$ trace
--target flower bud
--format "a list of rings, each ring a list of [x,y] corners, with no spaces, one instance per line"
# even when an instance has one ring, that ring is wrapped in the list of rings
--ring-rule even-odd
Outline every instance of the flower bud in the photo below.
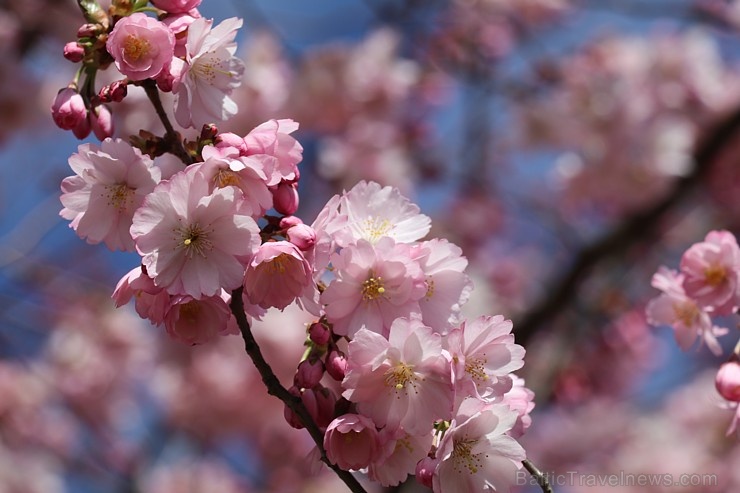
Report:
[[[291,215],[281,218],[279,225],[282,230],[286,230],[293,226],[304,223],[299,217],[295,216],[289,216]]]
[[[299,224],[289,228],[287,232],[288,240],[303,251],[309,250],[315,245],[316,239],[316,233],[313,228],[305,224]]]
[[[84,57],[85,53],[85,49],[76,42],[68,42],[64,47],[63,53],[65,58],[73,63],[77,63],[81,61]]]
[[[720,395],[729,401],[734,402],[740,402],[740,362],[736,361],[730,361],[721,365],[716,376],[715,384]]]
[[[326,372],[334,379],[341,382],[345,376],[348,364],[344,353],[334,348],[327,356],[325,366]]]
[[[240,156],[246,156],[247,149],[243,138],[233,133],[226,132],[219,134],[216,138],[215,143],[215,147],[220,149],[227,148],[236,148],[239,152]]]
[[[310,359],[306,359],[299,364],[294,379],[294,383],[297,388],[310,389],[318,385],[324,373],[324,366],[322,362],[317,359],[311,363]]]
[[[77,32],[77,37],[80,38],[93,37],[100,33],[103,27],[99,24],[88,23],[81,25]]]
[[[291,409],[286,405],[284,407],[284,417],[287,423],[292,427],[298,429],[302,429],[305,427],[299,416]],[[297,387],[293,386],[288,390],[291,394],[297,397],[302,398],[302,393]]]
[[[321,346],[325,346],[329,342],[331,334],[328,328],[324,325],[318,322],[316,322],[310,325],[308,332],[310,340],[315,344]]]
[[[90,125],[96,137],[101,141],[113,136],[113,120],[112,115],[106,106],[99,105],[90,112]]]
[[[416,480],[421,484],[431,489],[432,487],[432,482],[434,471],[437,465],[437,461],[427,456],[418,462],[416,466],[415,475]]]
[[[87,137],[90,133],[91,129],[90,123],[87,117],[79,121],[77,126],[72,129],[73,134],[79,139],[83,139]]]
[[[295,184],[290,184],[282,181],[279,185],[272,190],[275,210],[284,215],[293,215],[299,207],[299,198],[297,188]]]
[[[124,80],[115,81],[109,85],[103,86],[98,93],[99,100],[104,103],[113,102],[121,102],[127,94],[127,85],[128,81],[124,79]]]
[[[69,87],[60,90],[55,99],[51,108],[53,120],[61,129],[67,130],[71,130],[81,125],[82,122],[87,120],[87,109],[84,101],[81,95],[74,88]]]
[[[289,392],[296,397],[300,397],[309,414],[319,428],[324,429],[331,423],[334,418],[334,409],[336,401],[336,397],[331,390],[320,385],[313,389],[305,389],[302,391],[295,386],[290,388]],[[286,405],[284,408],[284,416],[289,425],[297,429],[301,429],[305,427],[299,416],[295,413]]]

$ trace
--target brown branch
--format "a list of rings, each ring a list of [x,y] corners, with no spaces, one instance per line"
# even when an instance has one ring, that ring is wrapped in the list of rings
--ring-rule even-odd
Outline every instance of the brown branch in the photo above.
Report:
[[[182,160],[187,165],[194,163],[193,157],[187,151],[184,146],[180,135],[174,128],[162,104],[158,89],[154,80],[148,79],[141,82],[140,84],[144,89],[147,96],[152,103],[159,118],[165,128],[166,133],[164,139],[169,148],[170,152]]]
[[[550,321],[568,307],[576,296],[580,286],[588,277],[596,265],[605,259],[615,255],[640,242],[655,229],[666,214],[671,210],[695,188],[708,173],[720,154],[732,140],[740,127],[740,107],[708,131],[696,147],[693,154],[694,166],[690,173],[676,180],[671,190],[660,200],[650,207],[641,210],[628,217],[600,239],[580,252],[569,270],[544,291],[551,294],[542,299],[518,321],[514,323],[516,339],[519,344],[525,345],[546,321]]]
[[[315,422],[299,397],[294,396],[281,384],[262,354],[259,346],[253,335],[245,314],[242,296],[243,288],[239,287],[233,291],[230,306],[231,310],[235,317],[245,343],[245,349],[260,374],[269,394],[278,398],[298,416],[316,444],[321,454],[321,460],[337,474],[353,493],[366,493],[365,489],[350,472],[341,469],[328,460],[323,444],[324,435]]]
[[[544,493],[554,493],[552,488],[547,479],[545,474],[544,474],[535,466],[529,460],[525,459],[522,463],[527,471],[534,477]]]

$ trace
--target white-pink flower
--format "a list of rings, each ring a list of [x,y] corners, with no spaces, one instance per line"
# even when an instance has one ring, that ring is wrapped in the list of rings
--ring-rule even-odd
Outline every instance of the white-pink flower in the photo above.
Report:
[[[328,426],[324,436],[324,447],[329,461],[344,470],[357,470],[367,467],[371,461],[375,460],[380,450],[379,436],[374,423],[368,417],[355,414],[345,414],[333,420]]]
[[[246,155],[268,155],[276,158],[276,163],[268,185],[273,186],[279,184],[281,180],[294,181],[298,178],[297,164],[302,160],[303,147],[291,134],[299,128],[299,124],[291,119],[283,119],[277,120],[273,119],[261,124],[249,132],[243,139],[247,150]]]
[[[237,113],[237,105],[230,96],[231,92],[240,85],[245,63],[235,56],[236,45],[234,41],[237,31],[242,25],[242,19],[228,18],[212,29],[213,20],[198,18],[191,23],[188,29],[186,47],[187,51],[184,64],[173,65],[173,75],[175,79],[172,92],[176,95],[175,108],[175,119],[184,128],[192,127],[199,128],[204,124],[225,121]]]
[[[152,279],[146,275],[142,266],[138,266],[122,277],[119,281],[112,295],[117,308],[126,304],[133,298],[135,302],[135,309],[139,316],[149,320],[154,324],[160,324],[164,322],[165,315],[170,305],[170,300],[171,296],[162,288],[155,285]]]
[[[209,194],[209,185],[197,168],[192,166],[184,171],[176,174],[169,181],[160,183],[145,200],[134,216],[131,232],[148,273],[157,285],[164,288],[171,294],[188,295],[196,299],[217,295],[221,289],[232,290],[242,285],[245,268],[260,243],[259,229],[256,223],[244,209],[241,191],[234,187],[219,188]]]
[[[535,406],[534,399],[535,395],[533,391],[526,387],[524,379],[512,374],[513,382],[512,388],[503,397],[503,403],[519,414],[516,422],[509,433],[509,435],[515,438],[521,437],[533,422],[530,415]]]
[[[398,318],[390,327],[389,339],[364,328],[359,330],[349,345],[348,372],[342,383],[345,398],[357,404],[359,412],[372,418],[376,424],[394,429],[400,427],[414,435],[420,435],[431,431],[436,420],[452,418],[454,393],[450,372],[450,363],[447,355],[442,348],[441,336],[422,324],[419,319]]]
[[[695,300],[687,296],[684,290],[684,275],[661,266],[652,279],[652,286],[664,292],[649,302],[646,308],[647,321],[653,325],[670,325],[674,330],[674,336],[679,346],[684,350],[688,350],[694,342],[700,336],[714,354],[721,355],[722,349],[716,338],[727,333],[727,329],[714,326],[710,316]]]
[[[434,436],[432,432],[419,435],[410,435],[401,428],[393,429],[386,427],[380,431],[381,454],[382,458],[371,463],[368,468],[368,477],[384,486],[395,486],[406,480],[409,475],[415,473],[417,463],[427,456],[432,446]]]
[[[719,315],[728,315],[738,308],[740,298],[737,292],[740,267],[740,249],[733,234],[727,231],[712,231],[707,234],[704,242],[694,244],[683,254],[680,266],[681,271],[684,275],[683,286],[687,296],[693,299],[713,313]]]
[[[103,242],[112,250],[134,251],[134,243],[129,232],[135,210],[141,205],[146,195],[153,191],[160,179],[160,170],[153,164],[151,159],[123,140],[106,139],[99,147],[93,144],[83,144],[78,147],[78,152],[69,157],[69,165],[76,174],[63,180],[61,186],[62,191],[61,200],[64,207],[60,213],[62,217],[71,221],[70,226],[81,237],[93,244]]]
[[[326,305],[325,312],[328,320],[334,325],[334,333],[351,337],[362,327],[386,335],[394,319],[420,314],[419,300],[424,296],[427,290],[422,271],[416,262],[412,259],[409,245],[396,243],[387,236],[374,245],[361,238],[357,244],[346,247],[331,257],[336,278],[321,295],[321,302]]]
[[[512,382],[510,373],[523,367],[524,348],[514,343],[514,336],[511,332],[513,323],[500,315],[496,316],[482,316],[470,321],[464,322],[460,327],[453,330],[447,335],[447,348],[452,359],[453,375],[458,393],[461,398],[468,395],[479,397],[500,397],[511,388]]]
[[[174,55],[175,37],[171,30],[163,23],[140,12],[137,12],[118,20],[106,43],[106,48],[113,58],[119,71],[130,79],[136,81],[157,77],[164,69],[170,65]]]
[[[244,278],[244,289],[245,295],[251,303],[266,308],[274,307],[282,310],[302,295],[313,299],[312,293],[316,288],[312,278],[313,272],[311,265],[306,259],[300,249],[290,242],[284,241],[277,241],[262,244],[248,265]]]
[[[497,492],[508,492],[515,483],[517,471],[522,467],[521,463],[526,457],[525,451],[518,442],[507,434],[517,420],[517,413],[502,404],[487,404],[474,398],[464,400],[440,443],[436,455],[438,462],[432,480],[434,493],[478,493],[486,491]]]
[[[424,273],[427,290],[425,296],[419,301],[424,323],[442,334],[446,334],[451,326],[459,322],[459,315],[461,307],[467,301],[472,290],[472,283],[464,271],[467,266],[467,259],[462,256],[462,250],[457,246],[443,239],[433,239],[414,246],[412,255],[416,259]]]
[[[208,181],[212,189],[233,186],[239,188],[252,217],[257,218],[261,216],[272,207],[272,194],[268,188],[266,183],[272,168],[265,168],[265,163],[257,159],[239,156],[237,150],[233,148],[219,149],[213,146],[204,146],[202,153],[204,161],[200,166],[200,170]]]
[[[231,298],[223,289],[217,296],[212,296],[196,299],[188,295],[172,297],[164,319],[164,323],[167,333],[173,338],[188,344],[203,344],[218,336],[234,333],[233,326],[228,323],[232,314],[226,301]]]

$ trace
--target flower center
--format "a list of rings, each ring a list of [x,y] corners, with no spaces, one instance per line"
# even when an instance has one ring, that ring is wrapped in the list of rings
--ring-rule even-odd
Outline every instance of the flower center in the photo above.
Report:
[[[371,301],[376,299],[385,293],[385,289],[383,284],[382,277],[372,277],[372,276],[362,283],[362,294],[363,300],[367,301]]]
[[[694,323],[696,319],[699,315],[699,311],[695,303],[691,301],[687,301],[682,303],[677,303],[673,305],[674,313],[677,319],[681,322],[687,327],[691,327]]]
[[[384,373],[386,386],[393,387],[397,390],[401,390],[409,383],[414,387],[416,387],[417,376],[413,373],[413,366],[407,365],[404,363],[400,363],[389,369]]]
[[[180,319],[191,323],[195,322],[197,318],[199,311],[199,305],[197,301],[193,300],[184,304],[180,306],[179,313]]]
[[[130,33],[125,39],[123,43],[124,55],[127,61],[135,62],[148,55],[151,49],[151,45],[147,39],[140,38]]]
[[[425,299],[428,300],[434,295],[435,287],[434,279],[430,276],[426,279],[427,291],[425,295]]]
[[[217,57],[214,59],[210,58],[200,59],[196,60],[192,67],[190,72],[192,76],[203,80],[209,84],[214,85],[217,76],[222,75],[232,79],[236,74],[222,68],[223,60]]]
[[[276,257],[269,262],[267,266],[271,274],[284,274],[286,271],[286,265],[290,260],[290,255],[285,253],[281,253]]]
[[[455,471],[459,473],[466,469],[471,474],[477,473],[482,464],[481,459],[481,453],[475,454],[472,453],[472,448],[477,442],[477,440],[472,440],[465,439],[461,440],[454,440],[452,456]]]
[[[363,226],[368,240],[372,243],[376,242],[379,239],[384,236],[393,228],[393,224],[387,219],[386,219],[372,217],[365,220]]]
[[[219,170],[214,179],[215,184],[219,188],[223,188],[227,186],[239,186],[241,182],[240,177],[233,171],[228,169]]]
[[[726,279],[727,274],[725,268],[720,265],[713,265],[707,268],[706,268],[704,273],[706,281],[711,287],[716,287],[723,283]]]
[[[213,249],[213,244],[208,238],[208,231],[196,224],[179,229],[179,242],[185,253],[188,258],[192,258],[195,254],[205,257],[208,252]]]
[[[467,358],[465,361],[465,370],[474,380],[483,381],[487,380],[489,377],[485,372],[485,368],[484,366],[487,361],[484,356],[483,358]]]
[[[108,205],[120,210],[126,209],[133,201],[134,190],[130,188],[125,184],[118,184],[118,185],[105,186]]]

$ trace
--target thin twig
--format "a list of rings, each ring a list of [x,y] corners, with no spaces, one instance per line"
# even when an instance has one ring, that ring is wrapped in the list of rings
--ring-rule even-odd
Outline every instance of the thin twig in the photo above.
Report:
[[[522,463],[527,471],[534,477],[544,493],[554,493],[552,488],[547,479],[545,474],[543,473],[535,466],[529,460],[525,459]]]
[[[582,250],[577,256],[571,268],[544,291],[551,294],[542,299],[514,325],[517,342],[523,345],[537,332],[546,321],[551,321],[574,300],[583,281],[587,279],[594,267],[608,257],[615,255],[640,242],[646,240],[662,219],[694,189],[708,173],[720,154],[733,140],[740,126],[740,107],[709,131],[696,147],[693,156],[694,166],[690,173],[676,180],[671,190],[660,200],[650,207],[641,210],[628,217],[600,239]]]
[[[152,103],[158,116],[165,128],[165,141],[169,146],[170,152],[178,157],[187,165],[194,163],[193,157],[187,151],[183,145],[180,135],[175,130],[162,104],[158,89],[155,82],[150,79],[146,79],[140,84],[144,89],[147,96]]]
[[[345,483],[353,493],[366,493],[365,489],[350,472],[341,469],[328,460],[323,444],[323,434],[300,399],[292,394],[281,384],[262,354],[259,346],[253,335],[245,314],[242,296],[243,288],[239,287],[233,291],[230,306],[231,310],[235,317],[245,343],[245,349],[260,374],[269,394],[278,398],[298,416],[315,442],[321,454],[321,460],[337,474]]]

